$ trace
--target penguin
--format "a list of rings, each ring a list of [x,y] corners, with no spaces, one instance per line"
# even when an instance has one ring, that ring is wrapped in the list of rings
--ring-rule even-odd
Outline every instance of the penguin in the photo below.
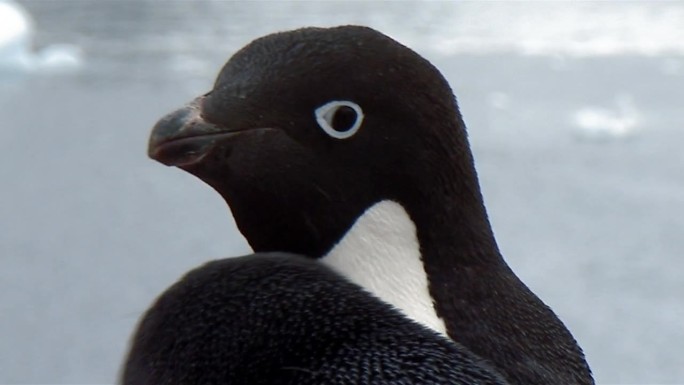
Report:
[[[148,152],[151,158],[167,165],[181,168],[213,187],[226,201],[239,229],[256,253],[284,252],[305,256],[325,265],[410,318],[458,343],[496,369],[510,384],[594,384],[591,371],[576,340],[556,315],[510,270],[498,248],[483,201],[463,119],[449,84],[431,63],[407,47],[373,29],[356,25],[327,28],[307,28],[272,34],[255,40],[234,54],[221,70],[211,91],[161,119],[151,133]]]
[[[161,295],[140,323],[120,381],[125,385],[160,384],[331,385],[448,384],[508,385],[505,380],[477,356],[426,327],[408,319],[392,306],[381,301],[326,266],[304,256],[281,253],[259,253],[252,255],[214,261],[192,271]]]

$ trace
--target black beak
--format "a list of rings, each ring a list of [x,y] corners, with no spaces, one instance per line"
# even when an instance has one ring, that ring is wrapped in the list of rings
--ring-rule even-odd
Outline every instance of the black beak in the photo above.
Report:
[[[201,162],[217,143],[229,136],[233,136],[237,132],[205,121],[201,115],[201,103],[204,97],[199,97],[187,105],[165,116],[155,124],[151,134],[148,147],[148,156],[166,165],[182,167],[194,165]]]

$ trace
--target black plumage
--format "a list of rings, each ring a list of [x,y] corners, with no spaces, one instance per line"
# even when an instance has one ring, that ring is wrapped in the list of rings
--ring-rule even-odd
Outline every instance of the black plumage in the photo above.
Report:
[[[481,360],[467,350],[419,324],[408,320],[397,311],[315,261],[297,255],[279,254],[259,254],[211,262],[190,272],[161,296],[142,319],[126,362],[121,381],[123,385],[162,384],[175,385],[204,384],[286,385],[423,384],[503,385],[507,383]]]
[[[416,226],[422,262],[436,314],[444,320],[449,337],[489,363],[511,383],[520,385],[593,384],[591,372],[576,341],[552,310],[526,287],[507,265],[498,249],[484,205],[463,120],[449,85],[436,68],[418,54],[377,31],[365,27],[349,26],[333,28],[307,28],[270,35],[256,40],[237,52],[222,69],[212,91],[162,119],[152,132],[149,149],[150,156],[166,164],[181,167],[215,188],[229,205],[239,229],[256,252],[289,252],[316,259],[329,252],[367,208],[388,199],[401,205]],[[354,135],[341,140],[322,130],[314,112],[331,101],[350,101],[364,109],[363,123]],[[345,117],[332,125],[353,126],[354,118]]]

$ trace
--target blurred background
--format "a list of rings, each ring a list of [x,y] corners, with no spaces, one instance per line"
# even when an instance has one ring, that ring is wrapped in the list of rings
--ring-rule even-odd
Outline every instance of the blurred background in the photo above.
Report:
[[[439,67],[450,81],[466,121],[492,223],[505,257],[514,270],[566,323],[584,349],[599,384],[684,384],[684,193],[684,125],[684,3],[678,2],[520,2],[287,2],[56,0],[0,1],[0,384],[114,384],[134,324],[154,298],[186,271],[208,260],[250,252],[219,195],[187,173],[157,164],[146,157],[147,137],[159,117],[211,88],[216,73],[233,52],[256,37],[276,31],[311,25],[363,24],[374,27],[418,51]]]

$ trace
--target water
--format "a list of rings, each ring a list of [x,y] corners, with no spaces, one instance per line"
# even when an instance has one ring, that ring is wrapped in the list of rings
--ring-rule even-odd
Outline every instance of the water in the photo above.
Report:
[[[18,70],[0,73],[0,325],[0,383],[114,383],[130,334],[139,316],[159,293],[189,269],[207,260],[249,252],[217,194],[186,173],[151,162],[145,155],[148,131],[160,116],[210,88],[217,71],[230,54],[256,36],[305,25],[369,24],[415,48],[439,67],[453,85],[467,123],[488,208],[502,251],[518,275],[562,317],[583,347],[599,383],[684,383],[683,272],[684,228],[684,160],[681,103],[684,98],[684,6],[680,3],[483,3],[239,2],[34,0],[21,2],[35,18],[35,49],[65,42],[82,48],[85,62],[79,70],[56,74]]]

